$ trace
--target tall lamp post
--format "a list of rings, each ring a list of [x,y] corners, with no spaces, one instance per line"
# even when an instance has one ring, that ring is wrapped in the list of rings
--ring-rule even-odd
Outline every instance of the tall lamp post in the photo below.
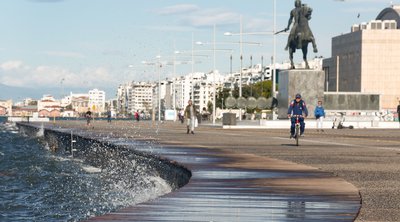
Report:
[[[276,0],[273,0],[273,30],[269,32],[253,32],[243,33],[242,28],[242,17],[240,17],[240,33],[236,34],[235,32],[235,34],[228,32],[223,35],[240,35],[241,41],[243,35],[272,35],[273,37],[273,43],[272,70],[272,81],[273,79],[272,88],[272,94],[274,98],[276,95],[276,82],[275,84],[276,78]],[[288,33],[281,33],[284,34],[288,35]],[[242,49],[241,47],[241,51],[242,53]],[[241,90],[241,86],[240,84],[240,88]],[[273,118],[275,119],[275,115]]]
[[[195,44],[193,40],[192,43],[193,41],[192,48],[190,51],[183,50],[185,51],[175,51],[174,53],[179,55],[182,56],[190,56],[191,58],[191,60],[190,61],[186,61],[187,63],[191,63],[192,67],[192,72],[190,75],[190,92],[191,94],[190,99],[194,101],[194,93],[193,86],[192,81],[193,83],[194,64],[196,63],[200,63],[202,61],[196,61],[195,62],[194,57],[209,57],[208,55],[196,54],[194,53],[200,51],[206,51],[204,50],[195,50],[194,47]]]
[[[193,34],[192,37],[192,42],[193,42],[192,47],[191,53],[192,61],[192,67],[191,82],[193,81],[194,67],[194,62],[195,64],[194,57],[197,56],[207,56],[205,55],[195,54],[195,52],[213,52],[213,102],[213,124],[215,124],[215,101],[216,103],[215,94],[216,94],[215,89],[215,81],[216,61],[216,52],[219,51],[227,51],[231,52],[234,50],[230,49],[218,49],[216,48],[216,44],[231,44],[229,43],[221,43],[215,42],[215,26],[214,28],[214,40],[212,43],[196,41],[198,42],[193,41]],[[196,49],[195,51],[194,46],[197,45],[207,45],[205,44],[210,44],[214,45],[212,49]],[[194,95],[193,84],[191,84],[191,95],[192,93],[191,99],[194,100]]]
[[[159,84],[158,90],[159,88],[158,93],[158,120],[160,123],[161,119],[161,79],[160,75],[161,71],[161,65],[162,67],[160,60],[161,56],[159,54],[157,57],[158,61],[157,62],[158,81],[158,86]]]
[[[149,65],[155,65],[157,69],[158,79],[158,122],[162,121],[161,120],[161,73],[161,69],[162,65],[160,60],[161,58],[161,56],[159,55],[156,56],[157,61],[155,62],[142,61],[142,64]]]
[[[213,49],[209,50],[200,50],[203,51],[213,51],[213,92],[213,116],[212,114],[213,120],[213,124],[215,124],[216,118],[216,80],[215,76],[216,68],[216,52],[219,51],[227,51],[232,53],[233,50],[231,49],[218,49],[216,48],[216,44],[231,44],[227,42],[217,42],[215,41],[215,37],[216,29],[214,24],[214,39],[212,43],[195,42],[198,45],[212,44],[213,45]]]

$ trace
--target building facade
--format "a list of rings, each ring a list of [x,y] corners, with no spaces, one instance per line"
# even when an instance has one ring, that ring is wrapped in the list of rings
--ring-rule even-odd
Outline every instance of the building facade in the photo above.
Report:
[[[0,116],[11,116],[12,114],[12,100],[0,100]]]
[[[60,101],[56,100],[55,99],[53,96],[49,95],[44,95],[43,98],[40,99],[37,104],[37,110],[39,114],[40,117],[59,117],[60,115],[61,109],[61,105]]]
[[[116,110],[118,114],[124,116],[128,114],[128,108],[130,97],[130,93],[132,86],[132,84],[130,83],[126,83],[120,85],[117,90],[117,105]]]
[[[88,108],[90,108],[89,105],[89,95],[87,94],[75,94],[71,93],[70,95],[72,108],[74,110],[82,115],[83,113],[87,112]]]
[[[90,90],[88,94],[89,96],[89,101],[88,106],[91,108],[92,112],[98,113],[102,113],[105,112],[105,101],[106,95],[104,91],[96,89],[92,89],[94,90]]]
[[[133,113],[137,111],[142,112],[149,114],[152,108],[153,100],[153,84],[148,83],[144,82],[132,82],[130,89],[129,87],[128,111],[129,113]]]
[[[380,94],[381,105],[380,109],[394,109],[398,104],[400,93],[400,72],[400,31],[399,27],[400,19],[400,6],[392,6],[394,7],[384,9],[375,20],[357,25],[353,25],[350,33],[337,36],[332,39],[332,57],[324,61],[323,67],[325,71],[325,91],[332,92],[356,92],[363,93]]]

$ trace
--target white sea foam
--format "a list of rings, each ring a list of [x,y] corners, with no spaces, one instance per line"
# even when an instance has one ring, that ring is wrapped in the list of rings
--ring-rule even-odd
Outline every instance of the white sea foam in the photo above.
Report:
[[[44,145],[45,150],[50,150],[50,147],[48,143],[46,141]]]
[[[172,191],[172,188],[166,181],[159,177],[150,176],[146,176],[143,178],[144,175],[141,175],[143,180],[146,183],[139,186],[136,185],[132,187],[131,181],[122,180],[120,181],[115,181],[108,191],[107,196],[111,197],[112,196],[110,204],[115,207],[120,206],[127,206],[134,205],[152,200],[153,200]]]
[[[44,135],[44,128],[43,124],[42,124],[39,130],[36,135],[38,137],[43,137]]]
[[[54,159],[61,162],[70,161],[72,160],[68,157],[64,156],[54,156]]]
[[[91,166],[82,166],[82,168],[85,172],[90,173],[100,173],[103,171],[99,168],[98,168]]]

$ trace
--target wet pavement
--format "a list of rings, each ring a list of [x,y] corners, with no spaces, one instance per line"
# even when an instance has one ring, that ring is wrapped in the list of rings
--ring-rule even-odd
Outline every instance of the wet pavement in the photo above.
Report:
[[[109,141],[116,145],[127,146],[139,151],[146,152],[177,162],[192,171],[192,177],[187,185],[180,189],[155,200],[89,219],[89,221],[221,221],[225,222],[240,221],[244,222],[273,221],[353,221],[356,217],[361,206],[358,190],[351,184],[336,176],[313,167],[275,159],[237,152],[228,152],[221,147],[226,146],[235,146],[241,147],[245,144],[249,146],[264,146],[258,141],[251,142],[251,138],[246,138],[247,142],[241,145],[238,141],[243,140],[235,132],[225,131],[213,131],[212,135],[204,131],[191,135],[181,134],[182,126],[176,124],[152,125],[144,123],[134,125],[122,123],[112,127],[102,122],[95,123],[93,128],[87,128],[79,122],[62,122],[55,125],[49,124],[48,126],[66,132],[73,131],[75,135],[84,135],[91,138]]]
[[[275,189],[274,185],[267,182],[282,179],[323,179],[333,177],[329,174],[312,170],[302,170],[293,172],[285,170],[274,170],[235,168],[219,166],[219,163],[234,161],[238,157],[232,158],[217,152],[199,148],[192,149],[178,148],[153,148],[153,152],[157,154],[179,162],[191,169],[193,175],[189,183],[179,190],[150,202],[131,207],[106,215],[90,219],[90,221],[208,221],[288,221],[353,221],[360,207],[359,196],[323,194],[318,195],[286,190],[282,188]]]

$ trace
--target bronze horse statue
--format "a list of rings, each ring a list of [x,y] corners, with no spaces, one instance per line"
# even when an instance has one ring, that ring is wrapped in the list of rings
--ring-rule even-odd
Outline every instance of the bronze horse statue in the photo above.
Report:
[[[293,54],[297,49],[301,49],[303,53],[303,59],[305,63],[305,68],[308,69],[310,68],[307,60],[308,45],[311,41],[313,48],[314,53],[318,52],[314,37],[312,32],[309,26],[309,21],[311,18],[312,10],[313,9],[304,4],[301,4],[301,0],[295,0],[295,8],[291,11],[290,16],[287,28],[283,31],[288,31],[290,26],[293,21],[293,25],[289,35],[287,44],[284,50],[289,50],[289,56],[291,64],[291,69],[295,69],[293,58]]]

